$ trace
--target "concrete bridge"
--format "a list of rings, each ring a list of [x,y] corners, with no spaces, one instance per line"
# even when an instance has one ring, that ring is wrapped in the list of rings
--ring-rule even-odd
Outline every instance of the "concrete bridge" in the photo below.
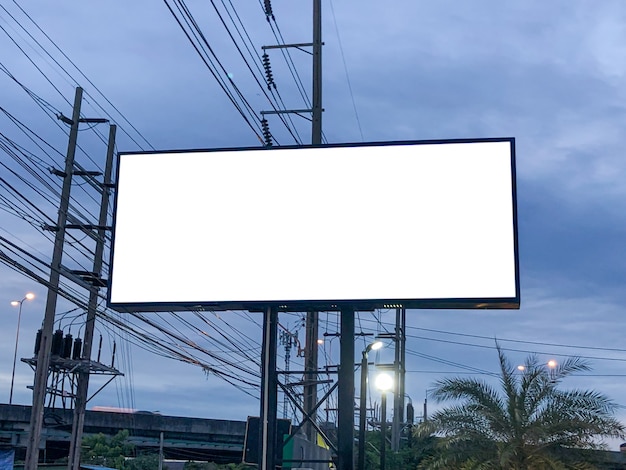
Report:
[[[130,440],[138,450],[152,450],[157,452],[160,444],[160,432],[164,434],[164,454],[168,459],[213,461],[223,463],[238,462],[242,460],[246,422],[169,416],[144,412],[126,413],[99,411],[86,411],[84,430],[85,435],[101,433],[111,437],[121,430],[129,430]],[[72,410],[46,408],[40,446],[42,457],[47,461],[53,461],[68,455],[73,415]],[[24,460],[31,409],[30,406],[0,404],[0,447],[12,447],[16,449],[16,460]]]

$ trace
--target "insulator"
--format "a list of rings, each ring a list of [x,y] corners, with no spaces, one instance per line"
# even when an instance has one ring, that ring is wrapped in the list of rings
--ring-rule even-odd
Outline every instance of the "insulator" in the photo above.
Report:
[[[268,86],[268,90],[271,90],[272,85],[276,89],[276,85],[274,81],[270,63],[269,55],[265,52],[262,57],[262,60],[265,71],[267,84]]]
[[[73,337],[72,335],[68,333],[65,337],[64,339],[63,348],[61,355],[61,357],[66,358],[70,358],[72,354],[73,341]]]
[[[72,359],[77,360],[81,359],[82,347],[82,341],[80,338],[76,338],[74,341],[73,351],[72,355]]]
[[[100,362],[102,347],[103,339],[102,335],[100,335],[99,342],[98,352],[97,357],[97,362]]]
[[[63,351],[63,331],[59,329],[54,332],[52,340],[51,353],[54,356],[60,356]]]
[[[273,13],[271,2],[271,0],[264,0],[265,10],[266,18],[269,23],[270,16],[274,21],[275,19]]]
[[[35,342],[34,353],[35,357],[39,352],[42,335],[42,329],[39,329],[36,334],[36,338]]]
[[[113,368],[115,363],[116,347],[116,343],[114,340],[113,345],[112,356],[111,367]]]
[[[271,147],[272,145],[272,136],[270,130],[269,132],[269,127],[268,122],[266,119],[262,119],[261,122],[263,135],[264,137],[265,143],[267,147]]]

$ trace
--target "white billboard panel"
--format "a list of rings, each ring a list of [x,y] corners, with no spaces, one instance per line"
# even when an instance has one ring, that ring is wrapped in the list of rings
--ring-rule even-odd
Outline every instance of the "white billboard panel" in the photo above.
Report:
[[[515,308],[519,307],[519,286],[516,225],[514,139],[490,139],[468,141],[409,142],[266,149],[261,148],[153,153],[123,153],[119,154],[109,296],[110,307],[140,310],[188,309],[200,306],[213,309],[258,308],[276,304],[286,309],[331,309],[346,302],[357,308],[376,308],[391,304],[408,307]]]

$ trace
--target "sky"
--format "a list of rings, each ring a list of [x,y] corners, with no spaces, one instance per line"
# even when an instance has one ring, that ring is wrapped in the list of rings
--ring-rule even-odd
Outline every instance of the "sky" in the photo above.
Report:
[[[626,423],[624,319],[626,259],[623,203],[626,192],[626,163],[622,156],[622,129],[626,123],[625,93],[626,5],[623,1],[453,0],[396,0],[392,5],[370,0],[323,0],[323,130],[326,143],[501,137],[516,137],[516,150],[521,306],[520,310],[411,310],[407,312],[407,393],[418,409],[437,378],[468,375],[492,381],[497,368],[496,340],[516,365],[533,352],[546,362],[574,355],[586,358],[593,370],[567,379],[563,387],[591,388],[606,394],[621,406],[617,416]],[[223,148],[259,145],[259,127],[247,124],[184,35],[165,2],[138,1],[103,4],[68,1],[53,6],[41,0],[25,3],[6,0],[0,6],[0,133],[24,150],[24,167],[0,147],[0,221],[1,251],[48,278],[46,267],[26,255],[21,260],[6,240],[45,262],[52,258],[50,233],[40,230],[46,216],[55,219],[58,200],[43,182],[54,184],[47,167],[62,168],[68,130],[54,115],[70,116],[75,85],[85,88],[84,117],[108,117],[119,125],[117,151]],[[143,343],[124,329],[101,319],[95,331],[103,336],[102,361],[110,364],[114,340],[116,344],[115,366],[124,373],[90,401],[90,406],[118,406],[175,415],[242,420],[258,413],[258,389],[248,383],[258,379],[261,334],[259,314],[244,312],[145,314],[143,318],[107,311],[107,317],[159,338],[187,358],[182,361]],[[33,291],[36,299],[23,302],[13,403],[30,404],[33,373],[19,358],[31,356],[36,330],[42,323],[46,294],[44,286],[0,262],[0,400],[8,402],[18,311],[10,303]],[[239,45],[240,34],[252,40],[250,66],[259,80],[261,46],[277,44],[270,25],[289,43],[311,42],[311,2],[272,1],[275,21],[267,22],[260,2],[214,2]],[[190,1],[187,5],[222,66],[216,73],[228,87],[231,79],[259,120],[261,111],[271,110],[263,83],[257,84],[211,4]],[[291,72],[278,49],[268,51],[283,108],[307,108],[301,90],[310,97],[311,57],[306,51],[293,50]],[[106,124],[80,131],[77,159],[86,170],[104,166]],[[292,136],[276,116],[267,115],[276,144],[309,143],[310,121],[293,115]],[[337,315],[323,313],[321,319],[320,365],[338,363]],[[73,190],[73,213],[96,217],[99,197],[85,181],[76,178]],[[358,312],[356,330],[375,334],[393,329],[394,311]],[[62,262],[71,269],[89,266],[91,240],[75,233]],[[84,310],[61,298],[56,314],[64,331],[81,336]],[[284,314],[279,322],[303,342],[302,314]],[[391,345],[370,356],[375,363],[391,362],[394,350]],[[290,370],[301,370],[302,358],[291,348]],[[84,300],[85,290],[65,280],[66,289]],[[357,357],[367,344],[365,335],[356,339]],[[5,111],[34,131],[23,133]],[[8,183],[33,204],[20,202]],[[280,345],[278,363],[284,368],[285,348]],[[235,31],[230,17],[246,28]],[[91,383],[103,384],[105,379],[97,376]],[[429,402],[429,413],[440,405]],[[175,333],[166,337],[158,328]]]

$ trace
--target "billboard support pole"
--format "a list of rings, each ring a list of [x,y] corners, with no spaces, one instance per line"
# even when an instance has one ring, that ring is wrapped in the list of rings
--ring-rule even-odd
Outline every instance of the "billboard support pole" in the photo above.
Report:
[[[396,319],[394,337],[394,389],[393,411],[391,439],[391,451],[396,452],[400,451],[400,440],[404,418],[405,360],[405,350],[404,352],[405,338],[406,312],[405,308],[396,308]]]
[[[341,324],[340,349],[340,360],[338,382],[338,425],[337,438],[338,470],[353,470],[354,466],[354,398],[355,394],[354,385],[354,376],[355,356],[354,351],[355,311],[353,307],[344,306],[340,308]]]
[[[276,369],[277,335],[278,313],[276,307],[267,307],[264,312],[263,327],[262,359],[261,394],[261,411],[259,445],[260,470],[276,470],[275,452],[277,445],[277,378]]]

